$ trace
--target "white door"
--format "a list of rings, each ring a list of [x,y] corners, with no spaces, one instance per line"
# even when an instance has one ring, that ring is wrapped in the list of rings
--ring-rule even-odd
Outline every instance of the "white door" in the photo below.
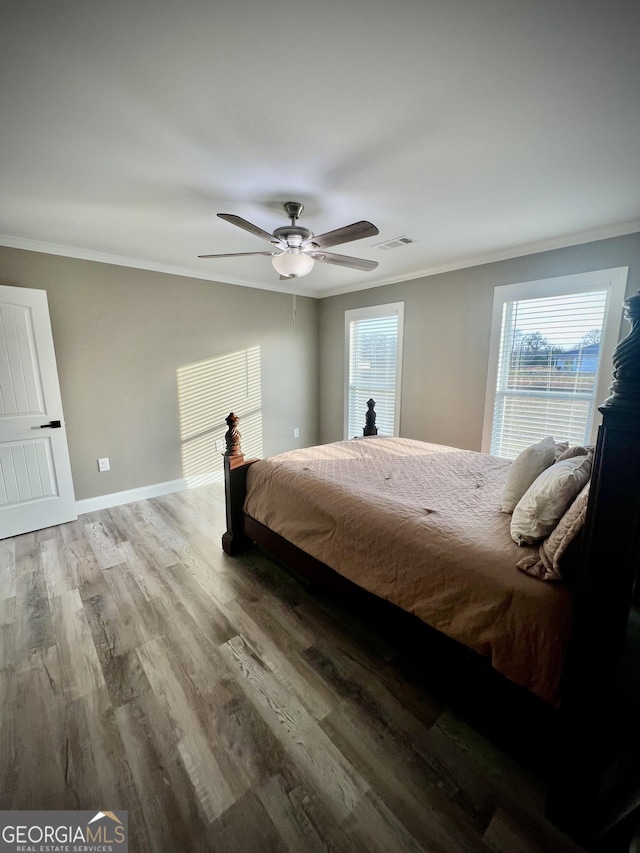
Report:
[[[40,290],[0,286],[0,539],[77,519],[77,514],[46,293]]]

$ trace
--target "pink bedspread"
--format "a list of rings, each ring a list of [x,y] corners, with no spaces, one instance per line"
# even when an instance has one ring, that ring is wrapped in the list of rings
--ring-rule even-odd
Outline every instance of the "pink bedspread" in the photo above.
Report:
[[[404,439],[376,438],[343,442],[288,452],[256,463],[249,468],[245,511],[252,517],[362,587],[418,616],[430,625],[489,658],[497,671],[554,704],[558,699],[558,685],[571,624],[571,595],[563,585],[543,583],[518,571],[516,561],[538,549],[518,547],[509,536],[509,516],[500,511],[500,499],[509,462],[488,455]]]

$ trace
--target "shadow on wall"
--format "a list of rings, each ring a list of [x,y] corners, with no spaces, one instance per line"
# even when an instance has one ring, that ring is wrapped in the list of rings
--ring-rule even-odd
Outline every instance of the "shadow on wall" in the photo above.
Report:
[[[177,371],[177,380],[182,466],[183,476],[191,487],[223,479],[222,455],[225,449],[224,435],[227,429],[225,419],[232,409],[241,416],[242,451],[249,457],[260,458],[263,454],[261,386],[261,359],[260,346],[247,349],[179,367]]]

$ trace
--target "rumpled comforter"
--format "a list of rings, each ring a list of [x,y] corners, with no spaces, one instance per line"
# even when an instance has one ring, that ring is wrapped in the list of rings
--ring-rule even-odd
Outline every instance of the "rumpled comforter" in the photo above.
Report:
[[[296,450],[254,463],[248,470],[245,513],[365,589],[409,611],[433,627],[490,659],[492,666],[508,678],[555,705],[559,697],[559,681],[571,626],[571,594],[565,586],[541,583],[516,569],[516,562],[537,548],[516,546],[509,534],[510,516],[500,511],[500,498],[510,462],[489,455],[405,439],[376,437]]]

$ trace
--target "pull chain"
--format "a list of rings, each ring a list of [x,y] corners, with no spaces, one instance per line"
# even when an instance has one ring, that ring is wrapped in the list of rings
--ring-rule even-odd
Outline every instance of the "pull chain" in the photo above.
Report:
[[[296,279],[295,276],[292,280],[292,315],[293,325],[295,328],[296,322],[297,311],[296,302],[296,290],[295,283]]]

